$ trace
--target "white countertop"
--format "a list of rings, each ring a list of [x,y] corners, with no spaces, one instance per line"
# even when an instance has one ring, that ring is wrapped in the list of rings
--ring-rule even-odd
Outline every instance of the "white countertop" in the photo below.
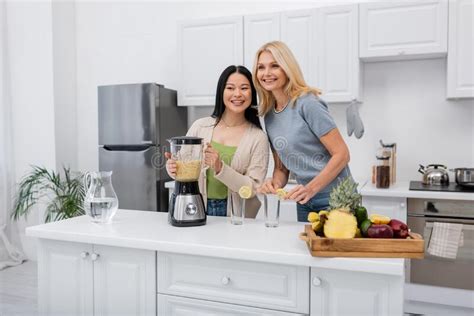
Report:
[[[229,218],[208,216],[206,225],[195,227],[174,227],[167,223],[167,213],[126,210],[119,210],[110,224],[93,224],[88,216],[82,216],[66,220],[26,228],[26,235],[39,238],[141,249],[196,255],[293,265],[347,270],[401,276],[403,275],[404,263],[403,259],[344,258],[317,258],[311,256],[305,242],[301,241],[298,236],[303,230],[303,223],[282,222],[278,228],[267,228],[261,220],[246,219],[244,225],[238,226],[230,224]]]
[[[415,198],[447,199],[474,201],[474,193],[446,192],[425,191],[421,191],[409,190],[409,181],[402,182],[398,182],[386,189],[379,189],[375,187],[376,186],[369,181],[364,184],[366,185],[361,185],[360,191],[363,197],[364,196],[396,197]]]

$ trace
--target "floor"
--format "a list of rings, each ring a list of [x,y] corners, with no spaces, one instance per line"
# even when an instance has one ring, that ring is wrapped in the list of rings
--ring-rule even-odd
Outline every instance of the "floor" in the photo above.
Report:
[[[0,271],[0,316],[32,316],[38,314],[37,305],[37,263],[32,261],[28,261],[16,267],[10,267]]]

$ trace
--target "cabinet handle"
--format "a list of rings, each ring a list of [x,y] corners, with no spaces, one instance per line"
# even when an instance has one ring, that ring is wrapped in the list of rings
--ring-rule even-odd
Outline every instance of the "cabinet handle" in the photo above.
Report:
[[[312,280],[313,287],[314,286],[320,286],[321,284],[321,279],[317,277],[313,277]]]
[[[101,256],[99,254],[95,253],[94,252],[91,256],[91,260],[94,261],[95,261]]]
[[[224,276],[221,281],[223,285],[225,285],[229,284],[230,280],[230,278],[226,276]]]
[[[400,204],[400,208],[405,208],[406,204],[403,202],[401,203]]]
[[[85,251],[83,251],[80,255],[82,259],[86,259],[89,255],[89,253]]]

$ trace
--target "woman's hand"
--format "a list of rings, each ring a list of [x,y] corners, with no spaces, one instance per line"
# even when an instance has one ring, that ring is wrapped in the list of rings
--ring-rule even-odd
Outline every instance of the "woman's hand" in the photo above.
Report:
[[[273,178],[267,178],[263,183],[257,190],[258,193],[265,194],[276,194],[276,190],[280,188],[279,186],[275,185],[274,181],[273,183]]]
[[[218,151],[213,148],[211,144],[207,143],[206,150],[205,148],[204,155],[204,163],[215,171],[215,173],[219,173],[220,172],[222,168],[222,164],[223,164],[219,156],[219,155]]]
[[[287,194],[286,199],[288,200],[292,200],[298,203],[302,204],[306,204],[310,199],[316,195],[317,191],[313,189],[309,186],[298,185],[294,188]]]
[[[166,164],[166,168],[168,175],[174,179],[175,177],[176,179],[177,166],[176,161],[171,158],[171,153],[167,152],[165,152],[165,158],[167,159]]]

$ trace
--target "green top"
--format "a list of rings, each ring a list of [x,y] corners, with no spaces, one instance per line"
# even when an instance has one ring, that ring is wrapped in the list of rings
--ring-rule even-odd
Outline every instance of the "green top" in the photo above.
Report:
[[[207,169],[207,194],[209,199],[227,199],[228,191],[227,186],[214,177],[215,173],[213,169]],[[222,160],[224,164],[230,165],[231,162],[237,148],[236,146],[226,146],[211,140],[212,147],[218,151],[220,159]]]

